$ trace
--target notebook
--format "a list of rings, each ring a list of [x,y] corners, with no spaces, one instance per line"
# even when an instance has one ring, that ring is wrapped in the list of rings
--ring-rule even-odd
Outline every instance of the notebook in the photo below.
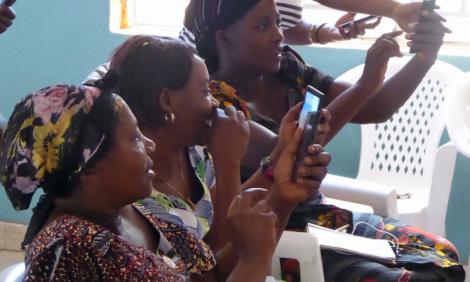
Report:
[[[396,256],[389,242],[384,239],[371,239],[353,235],[346,233],[326,228],[309,223],[307,227],[307,232],[313,234],[317,237],[320,247],[327,249],[331,249],[349,253],[356,254],[384,262],[393,263],[395,262]]]

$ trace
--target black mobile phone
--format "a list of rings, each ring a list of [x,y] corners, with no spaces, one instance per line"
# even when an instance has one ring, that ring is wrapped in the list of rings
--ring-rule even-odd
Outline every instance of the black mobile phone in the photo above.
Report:
[[[294,174],[295,180],[298,175],[298,167],[302,165],[304,161],[304,157],[308,155],[308,147],[314,142],[319,121],[320,121],[320,111],[323,107],[325,96],[322,92],[318,90],[311,86],[307,86],[307,90],[305,95],[304,100],[298,121],[298,126],[304,129],[302,142],[298,152],[295,167]]]
[[[436,0],[423,0],[422,7],[422,11],[424,11],[433,12],[436,7]],[[418,22],[420,22],[424,20],[420,14],[418,18]],[[415,53],[417,52],[414,48],[410,48],[410,53]]]
[[[373,20],[378,18],[378,16],[377,16],[370,15],[365,17],[351,21],[341,24],[340,27],[346,30],[351,28],[352,25],[355,24],[366,22]]]

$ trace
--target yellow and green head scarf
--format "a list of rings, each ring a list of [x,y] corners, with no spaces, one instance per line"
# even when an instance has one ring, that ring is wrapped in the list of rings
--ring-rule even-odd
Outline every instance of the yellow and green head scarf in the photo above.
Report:
[[[89,116],[95,106],[110,108],[105,118],[112,127],[117,121],[117,117],[121,107],[121,100],[109,92],[103,92],[98,88],[83,86],[61,85],[54,85],[39,90],[27,96],[17,104],[9,120],[3,137],[0,155],[0,179],[15,209],[19,210],[28,209],[32,196],[39,187],[52,187],[51,183],[57,182],[58,178],[66,179],[71,176],[81,172],[99,149],[106,135],[98,130],[91,130],[87,123],[91,123]]]

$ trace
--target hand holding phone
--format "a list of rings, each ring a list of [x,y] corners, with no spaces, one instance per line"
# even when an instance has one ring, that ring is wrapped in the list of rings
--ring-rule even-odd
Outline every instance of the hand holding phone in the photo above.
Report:
[[[347,29],[351,29],[351,27],[355,24],[357,24],[372,21],[370,20],[374,20],[380,17],[376,16],[370,15],[365,17],[351,21],[341,24],[340,27],[346,30]]]
[[[303,164],[305,156],[307,156],[308,152],[308,147],[313,144],[315,140],[317,131],[318,124],[320,120],[320,112],[323,107],[325,96],[323,93],[311,86],[307,86],[307,90],[305,96],[301,111],[299,115],[298,124],[299,127],[304,129],[303,137],[301,145],[299,149],[295,166],[294,171],[294,177],[297,178],[298,174],[298,168]]]
[[[368,16],[358,19],[354,19],[356,13],[347,13],[338,20],[335,25],[338,31],[341,36],[340,40],[358,38],[356,37],[360,35],[364,35],[367,29],[372,29],[380,24],[380,17],[374,16]],[[369,23],[368,22],[372,21],[375,20],[375,22]]]
[[[13,21],[16,17],[14,10],[10,6],[16,1],[14,0],[4,0],[2,1],[0,0],[0,35],[4,32],[12,25]]]
[[[436,7],[436,0],[423,0],[422,7],[422,11],[426,11],[430,13],[433,12]],[[418,18],[418,22],[421,22],[425,20],[422,16],[421,12]],[[410,53],[412,54],[417,52],[414,48],[410,48]]]

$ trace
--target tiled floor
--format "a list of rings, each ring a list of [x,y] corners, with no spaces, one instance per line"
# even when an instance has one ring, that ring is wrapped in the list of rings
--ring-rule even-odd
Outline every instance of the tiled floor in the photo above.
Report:
[[[0,272],[1,272],[6,268],[11,265],[15,264],[19,262],[23,262],[24,260],[24,254],[23,252],[9,251],[2,251],[4,250],[0,251]]]

